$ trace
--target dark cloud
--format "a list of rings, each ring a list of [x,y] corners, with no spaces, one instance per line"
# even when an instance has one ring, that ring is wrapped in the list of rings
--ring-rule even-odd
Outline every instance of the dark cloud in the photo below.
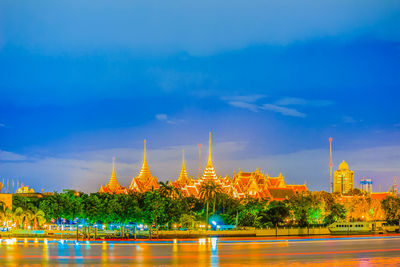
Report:
[[[344,40],[350,40],[360,36],[374,36],[379,39],[396,41],[400,40],[400,34],[396,26],[400,24],[400,5],[399,1],[355,0],[332,0],[316,2],[312,0],[297,1],[293,0],[283,1],[277,0],[245,1],[241,0],[225,1],[181,1],[177,0],[165,1],[150,0],[142,1],[98,1],[94,2],[85,0],[73,4],[69,1],[52,1],[30,2],[2,1],[0,7],[2,11],[1,27],[3,44],[11,44],[46,53],[60,52],[73,50],[80,53],[95,49],[128,48],[136,54],[160,54],[181,51],[199,55],[243,48],[252,44],[277,44],[284,45],[293,42],[325,37],[338,37]]]

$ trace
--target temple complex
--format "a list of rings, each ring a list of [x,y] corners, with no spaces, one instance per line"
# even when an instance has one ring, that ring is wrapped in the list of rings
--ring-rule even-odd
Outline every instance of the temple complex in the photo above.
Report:
[[[179,177],[170,184],[180,190],[183,196],[190,196],[199,197],[201,186],[205,183],[212,182],[218,185],[222,192],[230,195],[236,198],[245,198],[249,196],[255,198],[263,198],[273,200],[284,200],[300,192],[308,191],[306,184],[302,185],[287,185],[281,172],[278,177],[271,177],[267,172],[266,174],[258,169],[253,172],[245,172],[240,169],[234,174],[233,178],[218,176],[213,164],[212,156],[211,133],[209,133],[208,161],[200,178],[196,179],[189,177],[186,169],[184,151],[182,151],[182,164]],[[111,177],[108,184],[100,188],[100,193],[122,194],[126,194],[130,191],[143,193],[147,191],[159,188],[158,180],[152,174],[147,163],[146,146],[146,140],[144,140],[144,153],[142,166],[138,176],[133,178],[128,188],[123,187],[118,183],[115,172],[115,163],[113,158],[113,168]]]
[[[144,154],[142,167],[138,176],[137,177],[133,177],[130,185],[129,186],[129,190],[131,190],[137,192],[144,192],[155,189],[159,188],[158,180],[152,175],[149,168],[147,163],[146,152],[146,140],[144,140]]]
[[[125,194],[127,193],[127,189],[126,188],[121,186],[117,180],[116,174],[115,171],[115,157],[113,157],[113,163],[112,172],[109,183],[104,186],[101,185],[99,192],[100,193],[119,194]]]
[[[187,178],[186,180],[181,179],[182,173],[178,179],[174,182],[172,182],[172,185],[181,190],[184,196],[192,196],[199,197],[200,188],[203,183],[211,181],[219,185],[224,192],[229,193],[231,188],[229,178],[225,177],[226,178],[218,177],[212,162],[211,141],[211,133],[209,133],[209,149],[208,160],[206,166],[202,175],[200,179],[191,179]],[[184,165],[184,158],[183,163],[182,169],[183,171]],[[185,171],[186,174],[186,168]]]
[[[244,198],[250,196],[256,198],[267,198],[273,200],[283,200],[288,198],[294,195],[299,192],[303,192],[307,191],[306,184],[302,185],[286,185],[284,178],[281,172],[278,177],[270,177],[268,173],[261,172],[257,168],[255,172],[244,172],[239,168],[239,172],[235,173],[233,177],[232,185],[235,189],[238,198]]]
[[[201,185],[205,182],[211,181],[219,185],[224,193],[230,194],[236,198],[244,198],[248,196],[256,198],[268,198],[272,200],[284,200],[297,193],[307,191],[306,185],[286,185],[282,173],[277,177],[270,177],[269,175],[259,171],[257,168],[255,172],[243,172],[240,168],[238,173],[235,173],[232,180],[227,177],[221,177],[217,176],[212,160],[211,145],[211,132],[209,135],[209,149],[208,160],[205,168],[203,174],[200,179],[189,179],[184,166],[184,158],[183,160],[181,173],[179,177],[172,185],[180,189],[183,195],[188,196],[193,196],[198,197],[199,195]]]

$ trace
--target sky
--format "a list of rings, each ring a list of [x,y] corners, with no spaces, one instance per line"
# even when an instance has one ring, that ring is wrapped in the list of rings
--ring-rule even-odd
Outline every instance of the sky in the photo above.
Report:
[[[152,173],[161,181],[174,180],[180,173],[182,150],[184,148],[188,174],[197,178],[199,171],[198,144],[203,144],[201,164],[204,168],[207,153],[208,131],[212,132],[214,166],[218,174],[231,176],[240,169],[253,172],[257,167],[272,176],[283,174],[287,183],[306,184],[310,190],[329,190],[329,137],[333,137],[333,156],[334,170],[344,159],[355,173],[356,186],[362,176],[373,178],[374,191],[386,191],[393,183],[393,176],[400,176],[400,1],[344,0],[311,1],[283,0],[127,1],[19,1],[5,0],[0,2],[0,178],[22,182],[38,191],[59,191],[65,188],[94,192],[107,183],[111,174],[112,158],[116,156],[116,172],[120,184],[127,186],[140,169],[143,155],[143,139],[147,139],[148,161]]]

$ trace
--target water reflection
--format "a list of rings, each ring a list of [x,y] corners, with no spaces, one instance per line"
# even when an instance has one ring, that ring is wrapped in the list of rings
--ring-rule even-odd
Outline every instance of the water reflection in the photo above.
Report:
[[[152,242],[130,243],[107,242],[103,241],[77,242],[72,240],[22,239],[3,239],[0,243],[0,266],[15,265],[45,265],[52,266],[62,264],[82,264],[97,265],[101,264],[132,265],[231,265],[235,264],[285,266],[289,264],[296,265],[342,266],[346,265],[350,266],[367,264],[378,265],[396,265],[400,260],[400,236],[394,238],[371,242],[371,240],[360,240],[324,241],[278,242],[248,239],[238,240],[230,240],[213,237],[193,240],[176,240]]]
[[[218,248],[217,244],[218,238],[214,238],[216,237],[212,238],[211,239],[211,265],[213,266],[217,266],[219,265]]]

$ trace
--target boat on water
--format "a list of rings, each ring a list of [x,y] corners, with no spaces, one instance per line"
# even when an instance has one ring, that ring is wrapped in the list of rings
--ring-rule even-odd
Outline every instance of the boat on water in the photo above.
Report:
[[[331,234],[338,235],[345,235],[370,234],[382,234],[386,232],[385,228],[384,226],[385,222],[375,221],[377,222],[336,222],[328,226],[328,228]]]

